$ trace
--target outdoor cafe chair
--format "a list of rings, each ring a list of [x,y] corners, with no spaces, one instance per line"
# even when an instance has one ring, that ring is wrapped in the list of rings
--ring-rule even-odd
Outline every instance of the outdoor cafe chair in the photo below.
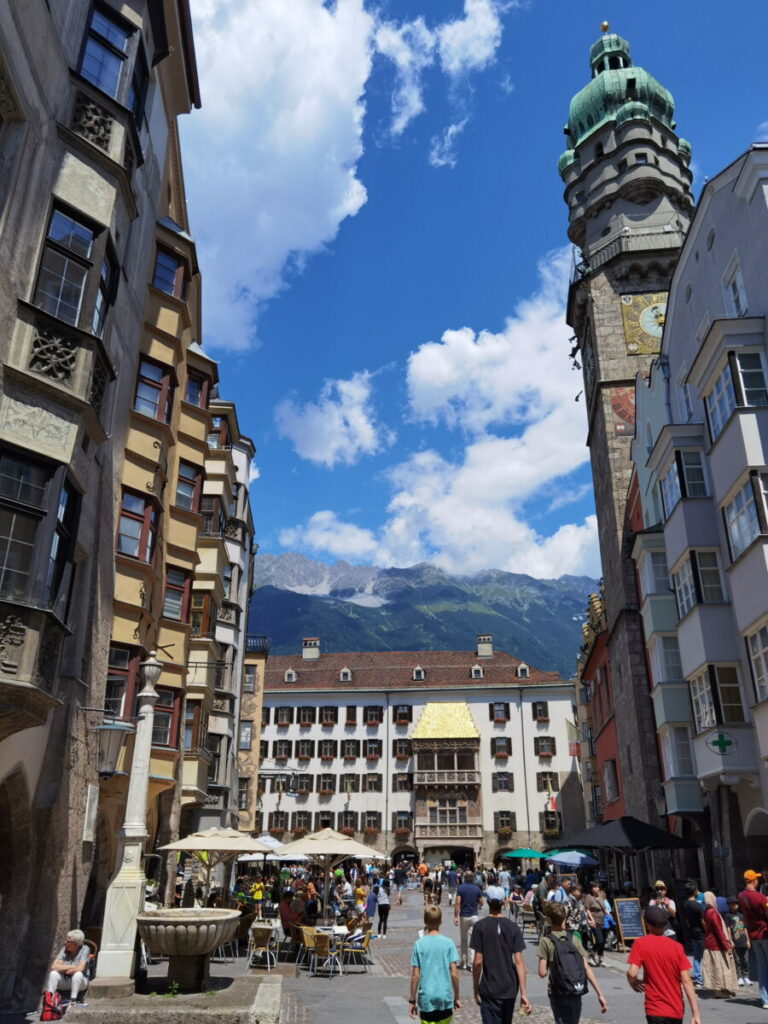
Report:
[[[254,964],[255,957],[264,958],[268,973],[277,963],[277,938],[274,930],[271,926],[254,924],[251,929],[249,936],[246,970],[250,969]]]
[[[353,943],[345,942],[342,946],[342,968],[346,965],[347,967],[354,962],[361,964],[364,968],[364,972],[368,972],[370,961],[369,947],[371,936],[370,929],[364,933],[362,940],[358,943]]]
[[[308,926],[302,926],[298,928],[299,936],[299,945],[296,960],[296,969],[298,974],[298,968],[306,961],[309,965],[314,948],[316,930]]]
[[[342,971],[341,962],[337,954],[337,949],[331,934],[317,931],[314,934],[314,943],[310,958],[309,975],[314,976],[321,970],[327,970],[329,978],[333,976],[334,969],[338,968],[340,975]]]

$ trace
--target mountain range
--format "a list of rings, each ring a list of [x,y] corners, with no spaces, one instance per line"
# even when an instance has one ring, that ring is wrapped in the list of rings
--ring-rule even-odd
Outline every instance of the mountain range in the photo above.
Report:
[[[304,636],[320,637],[321,651],[442,650],[472,650],[477,633],[491,633],[494,645],[542,670],[556,671],[566,679],[574,674],[588,595],[598,590],[598,581],[580,575],[547,580],[491,569],[469,576],[454,576],[426,563],[402,569],[351,565],[341,560],[329,566],[292,552],[279,555],[257,555],[254,568],[254,590],[249,611],[249,632],[268,635],[272,654],[299,653]]]

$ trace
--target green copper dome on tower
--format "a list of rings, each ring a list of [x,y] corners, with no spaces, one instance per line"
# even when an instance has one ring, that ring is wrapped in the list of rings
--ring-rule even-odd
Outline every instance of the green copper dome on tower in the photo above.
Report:
[[[590,48],[590,61],[592,80],[571,100],[568,123],[565,130],[568,141],[568,149],[561,157],[558,165],[561,172],[574,160],[573,150],[599,127],[610,121],[621,123],[633,119],[658,120],[671,129],[675,129],[673,97],[656,79],[643,69],[632,64],[629,43],[619,35],[608,32],[604,23],[604,34]]]

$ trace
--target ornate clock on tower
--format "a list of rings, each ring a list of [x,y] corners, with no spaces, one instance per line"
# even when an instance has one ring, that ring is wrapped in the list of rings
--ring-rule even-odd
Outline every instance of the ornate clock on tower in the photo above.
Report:
[[[632,354],[655,354],[659,352],[665,319],[668,294],[667,292],[621,295],[623,326],[627,353]]]

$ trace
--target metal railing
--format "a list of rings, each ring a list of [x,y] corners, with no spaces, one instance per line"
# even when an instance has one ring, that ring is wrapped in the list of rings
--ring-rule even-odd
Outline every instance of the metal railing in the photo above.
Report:
[[[482,824],[415,824],[415,838],[420,839],[459,839],[472,838],[481,839],[483,834]]]
[[[269,654],[269,638],[264,635],[247,634],[245,641],[245,654],[251,654],[262,653]]]
[[[441,785],[480,784],[480,772],[475,770],[436,770],[432,771],[415,771],[414,776],[414,785]]]

